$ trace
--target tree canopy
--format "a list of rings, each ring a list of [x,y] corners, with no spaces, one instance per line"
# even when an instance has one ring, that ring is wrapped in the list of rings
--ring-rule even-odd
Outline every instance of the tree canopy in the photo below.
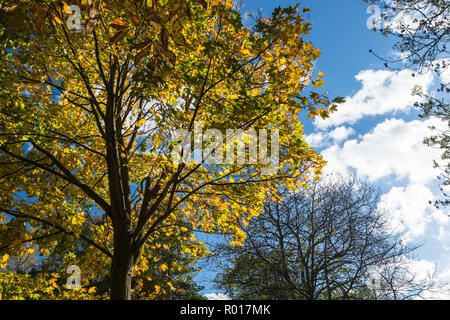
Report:
[[[234,244],[242,243],[245,237],[242,227],[261,212],[267,194],[277,197],[279,186],[295,188],[294,178],[301,176],[318,177],[325,162],[303,139],[303,125],[298,119],[299,112],[306,112],[310,118],[328,116],[342,99],[329,100],[323,90],[323,72],[314,73],[313,66],[321,51],[304,38],[312,28],[299,7],[276,8],[270,18],[255,18],[254,25],[244,26],[239,12],[230,0],[186,0],[180,1],[146,0],[70,1],[80,9],[79,13],[63,1],[39,0],[2,1],[0,15],[0,230],[2,265],[7,263],[8,257],[36,253],[40,260],[55,258],[81,267],[83,287],[100,275],[107,276],[111,299],[130,299],[136,291],[140,297],[157,298],[161,290],[177,290],[169,277],[171,270],[183,269],[182,258],[163,263],[163,254],[176,251],[187,260],[205,256],[209,251],[195,236],[195,230],[228,234]],[[175,130],[182,128],[192,132],[197,122],[204,129],[278,129],[279,133],[279,170],[269,175],[261,174],[267,164],[257,163],[208,164],[203,161],[176,164],[171,157]],[[158,272],[166,275],[167,289],[157,285],[139,294],[145,280],[139,275]],[[65,22],[79,14],[81,22],[80,31]],[[76,255],[81,243],[83,255]]]

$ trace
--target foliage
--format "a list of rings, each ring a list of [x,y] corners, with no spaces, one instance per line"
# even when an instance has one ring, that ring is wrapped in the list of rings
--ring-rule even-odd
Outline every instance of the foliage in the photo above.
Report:
[[[254,26],[244,27],[230,0],[135,1],[71,1],[81,8],[82,30],[69,30],[65,22],[71,13],[64,1],[36,0],[2,1],[0,25],[0,186],[1,236],[7,243],[6,254],[15,255],[25,245],[35,247],[43,261],[57,256],[81,267],[84,281],[92,281],[101,275],[110,278],[111,299],[131,299],[133,278],[135,291],[143,285],[141,275],[154,279],[155,270],[168,274],[209,253],[203,244],[192,237],[193,230],[226,233],[236,245],[246,237],[240,226],[260,214],[266,193],[276,193],[276,187],[282,185],[294,186],[294,177],[308,173],[318,177],[325,162],[303,139],[303,126],[297,119],[299,112],[306,110],[309,117],[327,117],[336,107],[325,95],[311,91],[302,93],[307,86],[323,87],[322,72],[316,78],[312,68],[321,51],[302,38],[310,32],[310,24],[297,8],[277,8],[271,18],[258,18]],[[263,164],[236,164],[174,163],[170,157],[175,128],[193,129],[195,121],[201,121],[204,129],[279,129],[280,159],[278,172],[270,176],[262,175]],[[163,256],[171,253],[180,252],[170,265],[160,264]],[[75,254],[79,241],[84,242],[83,254]],[[146,292],[147,298],[156,298],[157,294]]]

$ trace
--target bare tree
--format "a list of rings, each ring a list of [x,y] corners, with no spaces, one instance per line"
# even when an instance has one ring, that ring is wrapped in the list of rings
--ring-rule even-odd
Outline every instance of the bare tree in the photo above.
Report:
[[[431,297],[435,293],[443,289],[445,285],[436,281],[434,277],[435,271],[435,267],[431,270],[421,270],[422,275],[413,271],[412,266],[413,262],[407,259],[403,256],[399,256],[392,259],[389,263],[372,268],[368,274],[369,280],[368,286],[372,290],[373,298],[380,300],[406,300],[423,298],[427,298],[426,293]]]
[[[243,299],[410,299],[419,296],[434,284],[426,281],[416,283],[415,277],[408,277],[406,265],[401,263],[417,248],[403,245],[400,236],[393,231],[389,231],[386,212],[379,210],[380,193],[369,185],[358,181],[352,177],[338,181],[318,182],[305,189],[293,192],[286,190],[282,193],[285,201],[271,201],[266,204],[264,214],[252,221],[246,230],[247,238],[243,247],[236,247],[220,244],[216,250],[219,256],[218,263],[220,272],[215,281],[218,287],[225,290],[231,298]],[[379,277],[384,277],[382,290],[372,288],[370,281],[375,270]]]

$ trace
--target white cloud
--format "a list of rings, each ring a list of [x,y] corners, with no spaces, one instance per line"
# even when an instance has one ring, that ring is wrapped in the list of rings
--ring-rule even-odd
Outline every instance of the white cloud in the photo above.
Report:
[[[440,172],[439,169],[433,168],[433,160],[439,158],[442,150],[430,148],[423,143],[423,138],[431,134],[430,126],[441,127],[447,125],[438,119],[432,118],[424,121],[418,120],[407,122],[400,119],[388,119],[378,125],[370,132],[357,138],[346,141],[342,146],[334,145],[322,151],[324,158],[328,163],[324,172],[340,175],[348,175],[351,171],[355,171],[356,175],[374,182],[384,178],[393,178],[397,180],[403,179],[404,186],[394,186],[385,194],[381,198],[380,208],[387,209],[389,213],[391,230],[398,232],[405,232],[405,242],[425,234],[427,225],[433,221],[441,227],[449,223],[449,217],[443,212],[430,205],[428,201],[433,201],[436,197],[430,187]],[[319,133],[326,137],[328,133]],[[446,229],[442,229],[442,237]]]
[[[435,263],[427,260],[418,260],[406,259],[408,265],[408,269],[411,273],[415,275],[417,281],[425,280],[431,277],[435,271],[436,267]]]
[[[381,196],[380,208],[387,210],[390,221],[389,225],[390,231],[399,232],[407,231],[403,240],[407,242],[417,237],[425,234],[426,227],[438,210],[428,203],[434,196],[430,189],[422,185],[414,184],[403,187],[392,187],[389,192]],[[442,221],[441,222],[446,223],[446,221]]]
[[[342,126],[340,126],[329,133],[329,136],[336,142],[340,142],[346,139],[351,135],[355,133],[354,129],[348,127]]]
[[[424,296],[424,299],[443,300],[450,300],[450,267],[446,265],[446,268],[442,271],[436,274],[436,281],[438,285],[436,289],[426,293]]]
[[[356,132],[353,128],[341,126],[330,132],[323,132],[313,133],[305,136],[304,138],[307,143],[314,147],[321,147],[335,143],[339,143],[343,141]]]
[[[314,147],[320,147],[324,145],[327,141],[328,140],[327,133],[325,132],[318,132],[320,133],[315,133],[309,134],[304,136],[304,141],[308,143],[310,145]]]
[[[434,180],[439,173],[438,169],[433,168],[433,160],[439,158],[441,151],[427,146],[423,144],[423,139],[431,134],[429,127],[433,125],[439,128],[446,124],[434,118],[424,121],[417,120],[408,122],[400,119],[388,119],[378,125],[370,132],[357,139],[347,140],[342,147],[335,145],[323,150],[324,159],[329,161],[325,171],[345,175],[352,169],[356,170],[357,176],[366,177],[372,182],[392,175],[399,179],[408,178],[410,183],[427,184]]]
[[[208,293],[210,294],[205,294],[204,297],[208,300],[230,300],[230,298],[226,295],[222,293]]]
[[[386,114],[395,111],[406,111],[412,107],[415,102],[421,99],[410,94],[415,85],[421,85],[425,94],[433,83],[433,75],[429,73],[419,76],[412,77],[412,71],[406,69],[398,72],[383,70],[364,70],[354,77],[362,83],[362,88],[355,94],[351,97],[346,97],[346,102],[338,106],[338,110],[329,118],[325,119],[317,119],[313,122],[318,128],[325,129],[331,126],[336,126],[345,123],[352,124],[366,116],[370,116]]]

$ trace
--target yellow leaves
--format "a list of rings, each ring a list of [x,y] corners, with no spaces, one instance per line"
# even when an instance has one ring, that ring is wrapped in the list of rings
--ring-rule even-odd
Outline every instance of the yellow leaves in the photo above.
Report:
[[[319,72],[318,75],[320,77],[324,77],[325,76],[324,72]]]
[[[69,15],[73,14],[72,13],[72,11],[69,6],[65,1],[62,1],[63,7],[64,14],[65,13]]]
[[[95,287],[91,287],[90,289],[89,287],[88,294],[94,294],[96,292],[96,288]]]
[[[168,270],[169,269],[167,265],[165,264],[161,264],[158,268],[159,271],[164,272]]]
[[[228,7],[232,7],[233,5],[233,0],[225,0],[225,6]]]
[[[75,259],[76,257],[76,256],[73,252],[69,252],[67,255],[69,259]]]
[[[313,48],[312,54],[313,56],[318,57],[319,57],[321,53],[320,54],[320,50],[319,48],[315,48],[314,50]]]
[[[58,289],[59,287],[57,283],[55,282],[59,279],[55,278],[53,278],[48,281],[48,282],[50,286],[50,287],[47,288],[50,290]]]
[[[161,180],[161,186],[171,180],[172,164],[170,159],[147,155],[169,140],[163,127],[181,127],[191,115],[179,102],[189,95],[196,97],[196,82],[209,75],[212,84],[224,75],[224,81],[209,91],[197,116],[210,124],[214,121],[233,129],[249,121],[251,115],[261,114],[262,109],[274,110],[256,121],[253,127],[257,129],[280,127],[291,139],[279,138],[287,150],[280,161],[281,165],[289,165],[297,169],[310,158],[308,149],[289,144],[295,140],[300,141],[302,131],[297,130],[299,113],[300,104],[288,105],[299,96],[303,81],[311,82],[314,55],[321,52],[300,40],[300,23],[290,23],[288,19],[267,20],[267,24],[277,36],[267,35],[273,32],[256,32],[251,38],[249,29],[236,27],[227,19],[232,12],[223,8],[233,7],[233,0],[215,0],[211,6],[212,10],[204,10],[194,1],[188,1],[192,11],[197,10],[189,20],[182,7],[180,16],[169,17],[175,5],[184,1],[164,1],[166,7],[162,11],[158,0],[146,0],[145,17],[129,12],[126,1],[113,2],[117,14],[103,2],[102,19],[107,24],[97,24],[96,33],[105,74],[111,74],[109,59],[113,58],[120,65],[131,56],[137,67],[131,66],[123,84],[144,93],[155,105],[144,107],[158,113],[149,123],[155,119],[162,133],[154,134],[137,158],[131,151],[120,154],[128,158],[123,163],[129,169],[133,188],[146,176],[151,177],[151,183],[158,183],[159,170],[168,175]],[[245,185],[248,175],[231,173],[237,166],[229,165],[200,169],[187,176],[176,191],[181,194],[211,179],[217,172],[223,177],[217,185],[206,186],[179,205],[180,211],[172,215],[180,218],[191,228],[230,234],[235,245],[241,245],[244,237],[238,228],[249,226],[249,217],[260,215],[265,195],[272,193],[265,186],[272,182],[259,182],[259,167],[255,166],[254,183]],[[102,225],[90,226],[86,197],[79,188],[61,185],[39,171],[34,176],[43,181],[29,188],[39,189],[36,202],[46,202],[50,196],[55,198],[55,204],[38,206],[39,217],[67,225],[70,232],[79,233],[86,226],[97,243],[112,247],[113,231],[106,216]],[[49,57],[50,73],[67,82],[67,95],[58,107],[64,108],[62,119],[49,117],[49,124],[59,120],[61,130],[69,137],[95,137],[77,141],[103,154],[106,145],[90,116],[68,102],[69,98],[79,102],[77,95],[85,95],[84,77],[52,51],[63,52],[62,42],[46,38],[51,49],[37,54]],[[146,259],[141,258],[135,272],[145,280],[143,270],[152,269],[149,265],[163,273],[176,268],[187,273],[189,268],[169,263],[166,256],[183,251],[182,259],[193,261],[207,251],[201,242],[196,240],[186,227],[179,227],[178,221],[169,221],[178,227],[160,229],[162,235],[152,234],[152,240],[146,243],[145,251]],[[53,151],[65,166],[69,167],[83,184],[90,186],[107,202],[111,201],[106,177],[101,180],[106,171],[104,159],[71,144],[49,143],[45,147]],[[73,35],[73,41],[80,60],[75,62],[89,71],[89,82],[94,83],[93,92],[102,110],[109,95],[98,72],[94,39]],[[165,59],[164,46],[176,55],[176,63],[165,71],[163,90],[149,73],[141,82],[138,76],[145,61],[152,64]],[[124,128],[126,144],[134,127],[141,127],[140,131],[144,131],[145,120],[127,121],[139,118],[142,113],[137,104],[130,103],[131,114],[124,123],[132,129]],[[79,262],[92,269],[89,263],[101,258],[95,248],[90,248],[86,258]],[[46,185],[51,181],[62,190],[45,197]],[[42,109],[50,114],[54,109],[48,108],[48,90],[41,99]],[[224,15],[223,28],[218,28],[214,10]],[[143,26],[131,42],[131,29],[139,24]],[[205,56],[215,57],[208,74]],[[171,23],[165,23],[163,32],[160,18],[173,18]],[[143,199],[138,197],[132,207],[139,209]],[[257,60],[249,62],[247,56],[261,53]],[[53,247],[43,245],[42,252],[50,254]],[[134,101],[127,90],[122,101]],[[30,72],[41,71],[39,66],[30,64]],[[132,213],[132,229],[139,215]],[[118,49],[106,47],[110,38],[110,44],[117,44]],[[287,185],[280,177],[274,177],[283,186]],[[163,72],[157,69],[154,74],[159,77]],[[67,2],[63,2],[64,11],[68,10]],[[310,104],[307,99],[303,105],[306,109]],[[41,125],[47,118],[38,118]],[[126,114],[119,111],[118,119]],[[175,38],[174,33],[180,33],[181,37]],[[89,289],[87,293],[95,293],[94,289]],[[320,101],[310,101],[319,106]],[[130,41],[122,41],[129,35]],[[40,98],[33,93],[32,98]]]
[[[241,49],[241,53],[245,56],[250,56],[251,54],[250,50],[246,48],[242,48],[244,49]]]
[[[171,290],[176,290],[173,284],[169,281],[168,283],[167,281],[167,284]]]
[[[250,93],[251,96],[257,96],[261,94],[262,90],[261,88],[258,88],[251,90]]]
[[[239,241],[235,240],[234,241],[230,241],[230,245],[233,246],[239,246],[243,247],[245,245],[241,242],[243,241]]]
[[[0,261],[0,268],[5,268],[7,264],[8,259],[9,261],[9,256],[8,254],[4,254],[1,260]]]
[[[324,81],[319,78],[318,78],[314,81],[312,81],[312,85],[315,87],[320,88],[324,86]]]
[[[52,17],[54,20],[55,21],[59,24],[64,24],[64,22],[52,11],[51,13]]]

